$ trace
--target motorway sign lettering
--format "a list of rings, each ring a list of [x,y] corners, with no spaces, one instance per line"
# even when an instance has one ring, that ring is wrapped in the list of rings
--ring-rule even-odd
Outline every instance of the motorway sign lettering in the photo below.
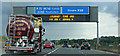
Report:
[[[89,7],[62,7],[62,14],[89,14]]]
[[[89,7],[34,7],[34,14],[89,14]]]
[[[60,14],[61,12],[60,7],[35,7],[35,14]]]

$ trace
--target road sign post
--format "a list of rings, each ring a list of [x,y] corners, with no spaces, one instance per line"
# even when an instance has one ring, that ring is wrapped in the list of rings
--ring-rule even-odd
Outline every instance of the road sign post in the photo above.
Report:
[[[96,48],[97,50],[100,46],[99,41],[99,22],[97,22],[97,42],[96,46],[97,44]]]
[[[97,22],[97,44],[99,44],[99,22]]]

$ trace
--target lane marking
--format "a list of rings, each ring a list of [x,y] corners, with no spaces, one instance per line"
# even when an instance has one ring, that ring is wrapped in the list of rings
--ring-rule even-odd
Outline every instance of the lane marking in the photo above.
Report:
[[[83,51],[82,54],[84,54]]]
[[[50,54],[54,52],[58,49],[60,48],[56,48],[56,49],[48,53],[49,54]]]

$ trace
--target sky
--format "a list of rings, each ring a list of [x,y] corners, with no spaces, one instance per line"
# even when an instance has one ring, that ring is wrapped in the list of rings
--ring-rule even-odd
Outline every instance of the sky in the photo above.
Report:
[[[2,26],[2,8],[0,8],[0,26]],[[0,27],[0,35],[2,35],[2,27]],[[2,2],[0,2],[0,7],[2,7]]]
[[[98,6],[99,10],[98,15],[99,19],[98,17],[99,21],[99,35],[102,36],[118,36],[118,3],[115,1],[119,1],[117,0],[112,2],[112,0],[109,0],[109,2],[104,2],[105,0],[103,2],[103,0],[101,0],[102,2],[84,2],[86,1],[82,2],[32,2],[34,3],[29,2],[25,3],[27,2],[16,2],[12,4],[15,6],[29,6],[27,5],[32,6],[36,5],[39,6],[49,6],[47,5],[52,6]],[[97,37],[96,33],[97,35],[97,27],[95,22],[90,22],[92,23],[85,22],[69,23],[62,22],[60,23],[43,23],[44,28],[45,26],[46,32],[45,36],[43,36],[43,39],[47,39],[45,38],[52,39],[58,39],[65,38],[74,39],[72,38],[77,39],[88,39],[95,38]],[[6,27],[8,23],[8,14],[9,16],[11,12],[10,3],[5,2],[8,0],[4,0],[6,1],[3,1],[2,6],[2,20],[0,18],[0,21],[2,21],[2,29],[0,27],[0,31],[1,29],[3,33],[1,34],[4,36],[6,36]],[[13,0],[15,1],[17,0]],[[31,0],[27,0],[29,1]],[[61,0],[63,1],[65,1],[63,0]],[[69,0],[71,1],[73,0]],[[68,0],[65,0],[66,1]]]
[[[0,0],[3,2],[12,2],[10,1],[17,2],[116,2],[120,1],[120,0]]]

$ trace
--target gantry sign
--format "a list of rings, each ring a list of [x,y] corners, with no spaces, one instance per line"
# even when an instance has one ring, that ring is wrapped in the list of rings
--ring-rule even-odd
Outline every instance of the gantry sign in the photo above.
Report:
[[[98,24],[98,7],[96,6],[28,6],[24,7],[13,7],[13,14],[15,15],[19,14],[17,15],[21,14],[19,15],[33,15],[35,17],[42,17],[42,21],[45,22],[97,22],[97,44],[99,44],[99,32],[98,27],[99,29]]]
[[[43,22],[98,22],[98,7],[93,6],[95,7],[87,6],[27,6],[26,9],[26,14],[31,15],[31,14],[35,16],[36,17],[42,17],[43,19],[42,18]]]

